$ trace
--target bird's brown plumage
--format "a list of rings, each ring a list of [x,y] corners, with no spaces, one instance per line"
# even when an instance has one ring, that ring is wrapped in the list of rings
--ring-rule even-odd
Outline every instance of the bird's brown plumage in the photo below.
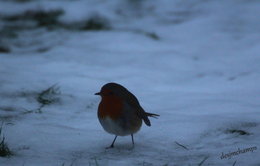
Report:
[[[103,93],[107,93],[108,96],[110,94],[108,93],[113,93],[114,95],[119,97],[124,101],[126,102],[132,107],[134,111],[136,111],[137,116],[143,120],[147,126],[151,126],[150,119],[149,121],[148,117],[153,117],[155,118],[160,115],[156,114],[150,113],[144,111],[144,110],[141,106],[137,98],[129,91],[126,88],[119,84],[115,83],[106,83],[101,89],[101,94]]]

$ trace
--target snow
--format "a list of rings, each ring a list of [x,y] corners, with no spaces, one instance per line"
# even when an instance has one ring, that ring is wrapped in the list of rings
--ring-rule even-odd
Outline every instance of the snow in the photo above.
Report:
[[[40,28],[18,31],[18,38],[14,39],[2,38],[0,41],[11,48],[11,53],[0,53],[0,123],[3,122],[3,133],[6,142],[14,155],[7,157],[0,157],[0,166],[50,166],[117,165],[198,165],[205,159],[201,165],[240,165],[256,166],[260,164],[259,154],[260,142],[259,96],[260,92],[260,35],[260,3],[256,0],[247,1],[241,0],[200,0],[188,1],[178,0],[142,1],[118,0],[58,1],[32,1],[21,3],[13,1],[0,1],[0,16],[19,14],[29,9],[38,10],[62,9],[66,12],[58,19],[66,24],[83,21],[95,15],[107,18],[112,26],[112,30],[90,31],[82,31],[63,29],[48,30]],[[120,83],[136,95],[145,111],[160,114],[159,119],[151,119],[152,127],[142,126],[140,131],[134,135],[136,146],[132,149],[130,136],[118,137],[114,149],[105,149],[112,141],[114,137],[103,130],[97,119],[97,109],[100,98],[94,95],[107,81]],[[43,107],[39,113],[40,104],[37,100],[38,94],[55,84],[59,88],[58,101]],[[229,159],[220,159],[221,155],[256,146],[257,150],[233,156]],[[247,131],[248,135],[226,132],[233,129]],[[160,39],[151,38],[150,33],[155,33]],[[0,30],[5,22],[1,20]],[[187,150],[176,143],[186,146]]]

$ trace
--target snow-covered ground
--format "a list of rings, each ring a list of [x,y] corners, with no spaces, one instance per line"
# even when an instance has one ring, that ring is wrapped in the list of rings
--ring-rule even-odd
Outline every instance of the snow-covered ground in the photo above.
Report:
[[[260,120],[259,116],[260,106],[260,4],[259,0],[170,0],[142,0],[115,0],[39,1],[17,2],[9,0],[0,2],[0,44],[9,50],[0,53],[0,123],[3,122],[2,133],[8,146],[13,153],[11,157],[0,157],[0,166],[58,166],[115,165],[168,166],[219,165],[260,166]],[[152,127],[144,126],[135,136],[136,147],[132,149],[131,136],[118,138],[113,149],[105,149],[115,138],[104,131],[98,121],[96,112],[100,98],[94,95],[106,82],[118,82],[135,94],[146,111],[159,114],[159,119],[151,119]],[[43,26],[35,27],[35,22],[21,19],[15,22],[4,18],[28,12],[29,11],[50,11],[61,10],[65,11],[58,18],[57,28],[49,29]],[[81,23],[91,18],[101,18],[107,27],[97,31],[80,29]],[[223,155],[253,147],[250,152],[232,154],[224,159]],[[17,25],[11,29],[6,25],[13,26]]]

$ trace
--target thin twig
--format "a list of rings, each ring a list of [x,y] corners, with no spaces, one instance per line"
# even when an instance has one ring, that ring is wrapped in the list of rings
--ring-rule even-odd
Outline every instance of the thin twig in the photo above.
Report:
[[[2,130],[4,123],[3,121],[0,127],[0,135],[1,137]]]
[[[201,166],[209,157],[210,156],[206,156],[198,165],[199,166]]]
[[[95,165],[98,166],[99,166],[98,161],[97,163],[97,158],[95,156],[94,161],[95,159]]]
[[[181,144],[176,141],[175,142],[176,144],[187,150],[189,150],[187,147]]]
[[[232,166],[235,166],[236,165],[236,161],[235,161]]]

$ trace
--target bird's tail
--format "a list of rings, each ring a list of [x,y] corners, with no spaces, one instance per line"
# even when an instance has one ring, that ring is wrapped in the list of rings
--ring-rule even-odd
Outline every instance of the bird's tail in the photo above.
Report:
[[[145,112],[145,116],[144,114],[143,119],[144,121],[147,126],[151,126],[150,120],[147,118],[150,117],[156,118],[161,115],[151,113]]]
[[[145,114],[149,117],[158,118],[159,115],[160,117],[160,115],[152,113],[145,112]]]

